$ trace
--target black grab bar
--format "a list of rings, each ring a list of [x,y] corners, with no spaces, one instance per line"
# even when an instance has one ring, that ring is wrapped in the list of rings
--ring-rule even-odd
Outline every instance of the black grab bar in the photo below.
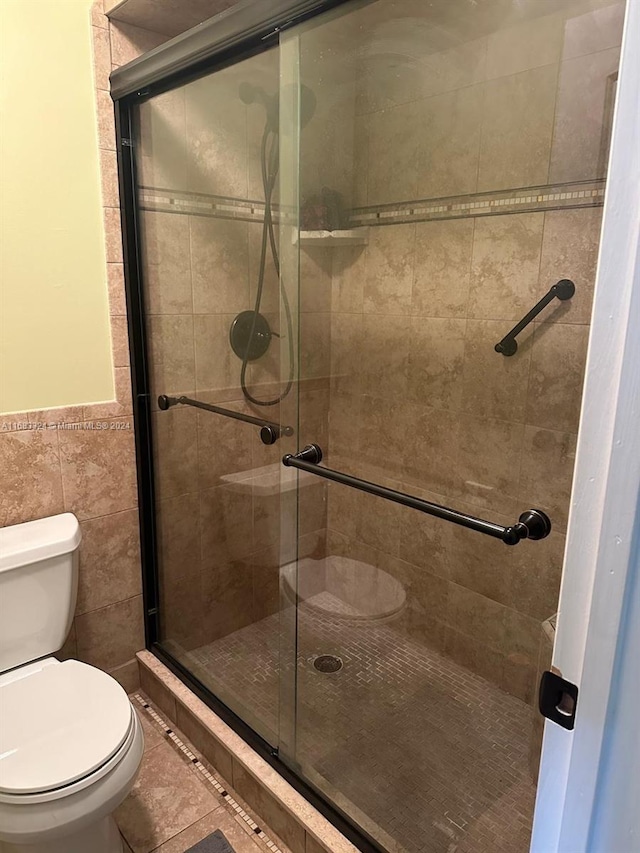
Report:
[[[311,444],[295,455],[288,454],[283,457],[282,461],[285,466],[300,469],[324,478],[391,501],[501,540],[508,545],[515,545],[523,539],[539,540],[548,536],[551,530],[551,521],[542,510],[532,509],[522,513],[515,525],[507,527],[460,512],[347,474],[320,466],[322,458],[322,449],[316,444]]]
[[[164,411],[175,405],[185,405],[198,408],[260,427],[260,439],[266,445],[273,445],[282,435],[291,436],[294,432],[293,427],[282,425],[232,410],[209,404],[185,396],[173,397],[161,394],[158,398],[158,407]]]
[[[575,292],[575,285],[571,280],[563,279],[554,284],[549,290],[523,318],[518,324],[509,331],[502,340],[495,345],[495,351],[507,357],[515,354],[518,348],[516,337],[554,298],[564,301],[572,298]]]

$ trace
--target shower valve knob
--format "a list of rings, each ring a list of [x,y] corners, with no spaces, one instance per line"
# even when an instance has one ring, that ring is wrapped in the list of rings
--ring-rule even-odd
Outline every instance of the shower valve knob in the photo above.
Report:
[[[260,438],[263,444],[268,445],[272,445],[278,440],[279,436],[275,428],[269,425],[261,426],[260,433]]]

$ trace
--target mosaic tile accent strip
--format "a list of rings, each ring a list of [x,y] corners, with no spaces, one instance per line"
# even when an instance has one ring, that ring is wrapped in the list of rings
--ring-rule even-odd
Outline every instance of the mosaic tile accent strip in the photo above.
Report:
[[[600,206],[604,204],[605,180],[590,181],[534,187],[406,202],[395,204],[356,208],[351,212],[349,222],[351,227],[406,223],[410,222],[483,216]]]
[[[202,194],[142,186],[138,192],[139,204],[143,210],[229,219],[262,222],[264,218],[265,206],[264,201],[253,200]]]
[[[232,812],[238,821],[252,838],[259,839],[270,853],[284,853],[242,807],[231,794],[207,768],[202,762],[177,735],[156,710],[138,693],[134,693],[133,697],[172,744],[183,758],[197,770],[206,782],[213,787],[221,800]]]
[[[403,634],[396,622],[357,624],[324,616],[303,607],[298,613],[297,662],[297,756],[317,785],[340,794],[343,809],[348,801],[373,818],[383,832],[394,839],[398,850],[419,853],[519,853],[528,850],[535,791],[527,763],[533,716],[531,707],[420,642]],[[262,728],[278,732],[280,678],[294,660],[281,660],[279,617],[275,614],[201,648],[183,653],[183,660],[223,699],[239,710],[247,707],[262,720]],[[319,654],[333,654],[343,660],[343,669],[334,673],[320,673],[312,664]],[[331,602],[324,602],[324,612],[330,612]],[[375,836],[375,826],[366,829]]]
[[[439,198],[415,200],[384,205],[354,208],[349,214],[349,228],[468,217],[511,214],[515,213],[602,206],[604,202],[605,180],[595,180],[563,184],[559,184]],[[141,186],[139,190],[139,202],[143,210],[258,222],[263,222],[265,208],[264,201],[249,200]],[[273,206],[274,221],[277,222],[284,210]]]

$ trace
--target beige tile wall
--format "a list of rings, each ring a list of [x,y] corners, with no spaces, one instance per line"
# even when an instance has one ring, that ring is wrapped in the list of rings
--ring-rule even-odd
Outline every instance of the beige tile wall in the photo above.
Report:
[[[277,470],[285,448],[282,441],[270,448],[262,444],[255,427],[183,406],[152,414],[159,516],[163,636],[186,649],[208,643],[278,609],[279,571],[280,498],[277,488],[266,494],[258,483],[237,489],[220,479],[231,475],[251,477],[254,470],[268,465]],[[223,265],[224,274],[198,283],[195,273],[200,259],[200,244],[212,254],[226,251],[237,235],[243,244],[240,256],[246,260],[249,248],[246,231],[260,226],[230,221],[184,217],[191,235],[189,260],[180,273],[188,278],[188,314],[155,314],[150,317],[150,339],[152,350],[152,395],[183,393],[256,416],[285,421],[299,390],[295,387],[286,407],[261,408],[245,403],[238,384],[241,363],[231,351],[228,338],[233,312],[249,308],[249,267],[238,268],[234,263]],[[328,408],[328,384],[325,378],[301,389],[303,419],[314,434],[313,422],[320,423],[326,434],[326,412]],[[264,400],[280,391],[278,355],[270,352],[264,372],[251,382],[252,393]],[[325,518],[316,508],[309,533],[318,532],[309,544],[313,551],[323,547]],[[312,489],[315,505],[322,509],[326,494],[320,483]],[[174,246],[180,227],[166,230],[166,240]],[[200,243],[196,234],[205,223],[207,244]],[[321,269],[326,291],[330,292],[330,274]],[[279,314],[268,316],[274,327],[278,328]],[[170,214],[146,214],[155,220]],[[199,307],[211,313],[196,313]],[[256,377],[255,369],[247,376]]]
[[[1,416],[0,421],[0,493],[0,526],[16,524],[67,511],[73,512],[80,521],[83,537],[80,549],[79,587],[74,626],[61,654],[66,657],[75,657],[111,672],[129,688],[136,685],[137,674],[133,656],[144,644],[133,425],[131,413],[115,418],[112,410],[123,407],[120,402]]]
[[[158,497],[162,635],[179,653],[210,642],[273,612],[279,607],[280,524],[281,506],[277,485],[280,460],[287,447],[281,442],[270,448],[260,442],[256,428],[203,411],[180,407],[153,413],[153,433]],[[253,307],[257,284],[262,223],[148,210],[142,216],[143,267],[149,333],[152,397],[183,394],[277,421],[297,422],[296,401],[301,392],[301,420],[312,435],[326,434],[328,350],[320,341],[330,339],[331,257],[325,250],[315,250],[303,260],[305,286],[299,299],[306,344],[301,351],[301,379],[282,406],[258,407],[245,402],[240,387],[241,363],[229,345],[229,330],[236,313]],[[275,93],[278,83],[278,52],[270,52],[147,102],[141,110],[141,184],[246,199],[264,199],[258,156],[265,115],[261,105],[246,106],[238,97],[239,84],[246,81]],[[274,337],[267,355],[249,366],[247,380],[252,393],[260,399],[273,398],[282,390],[279,340]],[[320,483],[305,491],[306,508],[302,547],[320,555],[325,539],[325,487]],[[261,309],[275,332],[286,334],[279,308],[278,279],[269,253]],[[259,483],[235,487],[222,480],[230,475],[252,477],[251,471],[269,465],[275,470],[274,489],[266,494]],[[295,314],[298,306],[297,287],[290,294]]]
[[[550,514],[555,529],[546,541],[509,548],[500,542],[332,484],[329,490],[329,549],[378,565],[401,579],[411,594],[401,627],[530,702],[534,694],[540,623],[555,611],[561,572],[602,210],[586,208],[373,227],[366,248],[335,249],[331,325],[330,465],[506,525],[514,523],[522,509],[539,506]],[[364,34],[359,51],[354,197],[361,206],[604,176],[608,127],[603,126],[605,87],[617,64],[623,4],[566,4],[564,12],[518,23],[471,41],[448,22],[447,37],[460,43],[443,51],[425,36],[428,11],[406,2],[373,6],[368,17],[361,11]],[[494,345],[555,282],[564,276],[576,281],[575,299],[549,308],[520,337],[518,354],[508,359],[494,352]]]
[[[366,181],[359,168],[354,186],[355,204],[367,205],[494,190],[604,177],[610,127],[603,127],[602,118],[617,70],[624,3],[617,0],[581,0],[556,3],[554,14],[541,14],[535,5],[519,11],[517,4],[486,4],[480,14],[457,17],[458,3],[436,9],[406,0],[396,4],[380,2],[358,12],[361,27],[360,42],[351,46],[358,60],[357,162],[369,165]],[[520,14],[529,19],[517,21]]]
[[[145,27],[152,21],[156,31],[164,33],[169,37],[173,37],[234,5],[239,0],[185,0],[134,0],[104,0],[104,9],[112,18],[137,27]]]

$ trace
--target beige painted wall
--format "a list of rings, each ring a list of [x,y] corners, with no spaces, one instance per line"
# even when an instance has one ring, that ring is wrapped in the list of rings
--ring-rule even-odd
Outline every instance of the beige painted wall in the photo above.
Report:
[[[3,130],[0,159],[1,279],[0,302],[0,413],[112,400],[114,391],[109,322],[91,40],[90,0],[2,0],[0,7],[0,87]]]

